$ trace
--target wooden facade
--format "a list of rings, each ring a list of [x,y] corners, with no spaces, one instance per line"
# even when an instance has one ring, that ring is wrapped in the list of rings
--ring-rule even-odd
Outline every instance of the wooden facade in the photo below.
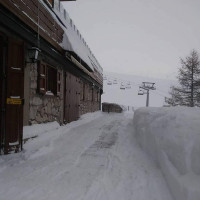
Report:
[[[101,73],[96,69],[93,71],[88,71],[88,67],[85,67],[86,63],[79,63],[75,58],[76,54],[70,59],[66,56],[66,52],[60,45],[63,39],[64,32],[62,28],[62,21],[56,20],[51,14],[50,4],[54,2],[44,0],[43,4],[37,0],[5,0],[0,0],[0,147],[1,153],[5,154],[18,151],[23,148],[23,126],[38,123],[43,123],[57,120],[60,124],[70,122],[78,119],[82,114],[95,111],[100,109],[103,79]],[[36,62],[30,61],[29,55],[30,49],[38,44],[38,37],[40,44],[40,50],[38,58]],[[44,3],[48,3],[45,7]]]

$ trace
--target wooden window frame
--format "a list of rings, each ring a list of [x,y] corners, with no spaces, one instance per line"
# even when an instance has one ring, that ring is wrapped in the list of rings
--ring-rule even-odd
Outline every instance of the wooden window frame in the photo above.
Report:
[[[49,6],[51,6],[53,9],[54,5],[54,0],[45,0]]]
[[[41,61],[39,62],[38,63],[38,92],[43,95],[52,95],[53,93],[53,96],[60,96],[61,92],[61,72],[59,71],[55,68],[48,64]],[[48,79],[50,78],[50,74],[47,74],[51,71],[49,70],[55,70],[56,74],[56,80]],[[55,82],[56,86],[55,84],[54,89],[56,91],[51,91],[49,90],[53,88],[49,88],[49,81],[54,82]],[[52,71],[51,73],[53,74]],[[50,93],[47,93],[48,92]]]
[[[47,70],[46,87],[47,93],[48,91],[50,96],[51,95],[53,94],[55,97],[57,94],[57,69],[56,69],[53,67],[47,64],[47,68],[46,72]],[[53,77],[53,81],[52,79]]]
[[[39,62],[38,65],[38,87],[39,93],[44,95],[44,93],[45,95],[47,90],[46,83],[46,64],[42,62]]]

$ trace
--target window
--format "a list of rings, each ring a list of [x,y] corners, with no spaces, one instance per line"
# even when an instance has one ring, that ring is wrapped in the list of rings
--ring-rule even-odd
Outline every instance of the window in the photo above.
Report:
[[[57,70],[47,65],[47,85],[46,83],[47,87],[47,92],[52,93],[55,95],[57,94],[57,83],[56,85],[57,81]]]
[[[53,8],[53,0],[47,0],[47,1]]]
[[[46,93],[46,65],[44,63],[40,63],[39,67],[38,65],[38,70],[39,74],[38,72],[39,77],[38,79],[39,93],[44,94]]]
[[[38,89],[39,93],[43,94],[54,95],[60,95],[61,87],[61,73],[56,70],[56,69],[49,65],[45,63],[41,62],[40,62],[38,66]]]

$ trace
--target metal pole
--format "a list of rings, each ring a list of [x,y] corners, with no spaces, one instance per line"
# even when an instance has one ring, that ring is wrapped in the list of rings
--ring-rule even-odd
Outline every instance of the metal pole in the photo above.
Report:
[[[146,103],[146,107],[150,106],[149,105],[149,90],[147,90],[147,96]]]
[[[156,90],[155,85],[154,87],[155,83],[147,82],[142,82],[142,86],[139,87],[140,91],[139,89],[138,95],[139,95],[147,94],[146,103],[146,107],[149,107],[149,90]],[[143,94],[140,93],[141,89],[143,90],[142,93]],[[146,93],[143,92],[146,91]]]

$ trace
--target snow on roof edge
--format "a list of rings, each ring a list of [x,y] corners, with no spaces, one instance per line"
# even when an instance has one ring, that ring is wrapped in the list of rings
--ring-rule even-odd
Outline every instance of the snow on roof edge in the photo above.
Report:
[[[43,0],[39,0],[50,13],[52,16],[56,21],[62,28],[64,30],[63,41],[59,44],[64,50],[71,51],[78,55],[89,67],[92,71],[94,71],[94,67],[102,76],[103,74],[103,69],[91,51],[84,39],[80,33],[80,32],[76,27],[71,18],[70,18],[68,13],[64,8],[61,2],[60,3],[60,8],[58,5],[58,1],[60,0],[55,0],[54,2],[54,6],[51,10],[49,7]]]

